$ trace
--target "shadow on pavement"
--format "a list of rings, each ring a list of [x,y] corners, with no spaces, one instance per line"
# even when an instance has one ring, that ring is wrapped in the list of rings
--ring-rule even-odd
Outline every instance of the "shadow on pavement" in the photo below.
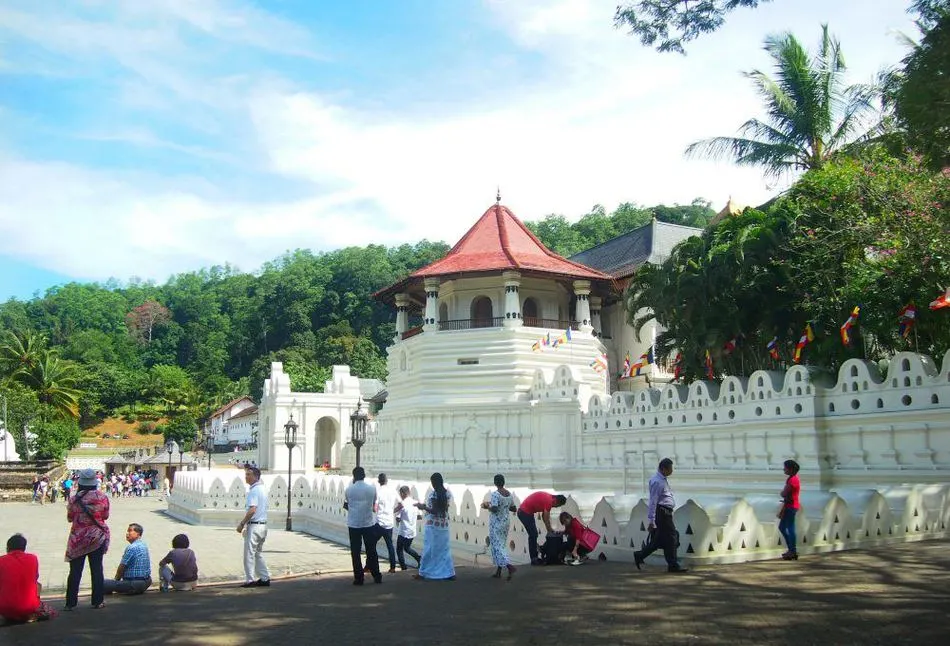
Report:
[[[640,573],[630,564],[590,562],[580,567],[522,567],[511,583],[490,578],[491,568],[460,568],[455,582],[421,582],[410,579],[410,571],[384,576],[383,585],[352,586],[349,577],[337,575],[277,581],[269,588],[207,587],[192,593],[147,594],[136,598],[110,598],[106,609],[93,612],[85,598],[78,609],[47,623],[0,628],[0,643],[10,646],[76,644],[274,644],[358,643],[490,645],[575,644],[920,644],[945,642],[950,633],[950,555],[947,540],[803,558],[796,562],[776,561],[702,568],[683,575],[667,575],[662,567],[648,566]]]

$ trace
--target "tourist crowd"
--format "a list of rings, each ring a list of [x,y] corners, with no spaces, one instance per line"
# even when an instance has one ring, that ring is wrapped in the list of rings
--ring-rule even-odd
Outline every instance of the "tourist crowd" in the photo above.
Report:
[[[385,543],[390,573],[409,569],[406,554],[415,561],[417,580],[454,580],[456,575],[450,545],[450,522],[453,499],[439,472],[430,476],[431,489],[423,501],[414,501],[408,486],[393,487],[384,473],[378,474],[376,484],[367,484],[364,468],[355,467],[352,482],[345,490],[344,501],[355,585],[363,585],[367,573],[377,584],[383,581],[377,548],[380,539]],[[142,473],[115,482],[90,468],[64,480],[70,529],[65,556],[70,565],[64,610],[71,611],[78,605],[78,589],[88,561],[92,585],[91,607],[103,609],[106,594],[142,594],[153,585],[151,560],[142,525],[133,522],[126,528],[126,548],[113,578],[103,577],[103,556],[110,547],[110,499],[103,490],[124,492],[150,488],[155,478]],[[488,550],[495,568],[494,579],[506,571],[509,582],[517,568],[510,562],[509,534],[511,513],[515,513],[526,531],[531,565],[566,563],[579,566],[596,547],[601,537],[568,512],[559,513],[560,531],[551,526],[551,511],[566,504],[566,496],[540,491],[529,494],[517,507],[501,473],[493,478],[495,488],[480,506],[489,512]],[[40,599],[39,566],[37,556],[26,552],[27,538],[18,533],[8,538],[6,555],[0,557],[0,617],[13,623],[51,619],[57,613]],[[633,554],[637,570],[653,551],[662,550],[670,573],[687,572],[677,561],[679,538],[673,519],[675,501],[669,480],[673,472],[673,460],[664,457],[650,481],[647,513],[649,536],[642,548]],[[245,465],[245,481],[249,486],[244,515],[235,529],[244,536],[244,588],[269,587],[272,580],[262,553],[267,534],[267,494],[256,466]],[[181,533],[173,538],[171,549],[158,563],[161,591],[194,589],[198,579],[197,559],[187,536]],[[783,463],[787,479],[781,494],[779,530],[788,548],[782,559],[797,560],[795,518],[800,505],[799,465],[791,459]],[[411,549],[421,511],[425,533],[422,554]],[[547,531],[543,543],[539,543],[538,515]]]

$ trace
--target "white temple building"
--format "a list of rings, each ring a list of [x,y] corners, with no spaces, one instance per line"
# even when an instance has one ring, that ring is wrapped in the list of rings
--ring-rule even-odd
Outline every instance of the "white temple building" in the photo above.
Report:
[[[626,561],[644,538],[646,482],[663,456],[675,462],[676,519],[689,560],[726,563],[780,555],[775,516],[785,458],[799,461],[803,486],[800,553],[853,548],[863,544],[946,536],[950,510],[950,350],[939,365],[929,357],[907,352],[892,357],[883,376],[877,365],[849,359],[833,378],[801,367],[687,385],[671,384],[661,365],[653,367],[652,388],[642,378],[618,386],[612,380],[626,351],[636,358],[649,346],[655,330],[641,330],[640,341],[627,323],[621,297],[625,281],[643,262],[660,262],[678,242],[699,231],[656,222],[566,260],[548,250],[504,205],[493,204],[446,256],[374,295],[395,308],[397,334],[388,350],[388,397],[375,418],[360,460],[371,475],[385,470],[395,484],[408,483],[417,497],[425,494],[429,474],[441,471],[456,500],[453,547],[461,557],[483,551],[488,513],[478,509],[495,473],[504,473],[518,499],[534,489],[556,490],[569,495],[568,511],[579,515],[602,535],[601,554]],[[340,505],[355,457],[349,439],[349,418],[360,399],[376,395],[344,366],[336,366],[324,393],[294,393],[280,363],[274,363],[259,408],[261,461],[275,514],[291,502],[294,528],[345,543],[346,531]],[[178,474],[169,513],[191,522],[236,524],[246,490],[240,473],[215,471]],[[525,535],[513,522],[511,550],[517,561],[526,557]],[[284,427],[292,417],[301,430],[295,448],[284,446]],[[334,468],[327,474],[319,469],[326,461]]]

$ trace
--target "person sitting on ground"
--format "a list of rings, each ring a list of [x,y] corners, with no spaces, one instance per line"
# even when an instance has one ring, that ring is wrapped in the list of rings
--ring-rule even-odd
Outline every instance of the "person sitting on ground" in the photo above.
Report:
[[[564,532],[566,539],[566,554],[569,554],[572,560],[571,564],[579,564],[586,560],[590,550],[582,546],[581,543],[585,527],[579,520],[567,512],[562,512],[559,517],[560,523],[565,527]]]
[[[105,594],[117,593],[122,594],[142,594],[152,585],[151,570],[151,563],[147,545],[141,538],[143,531],[142,526],[136,523],[131,523],[127,529],[126,538],[129,543],[124,552],[120,564],[117,568],[114,579],[104,581],[104,590]]]
[[[56,615],[55,611],[40,600],[41,585],[38,581],[39,575],[39,565],[37,556],[26,552],[27,540],[22,534],[16,533],[7,540],[6,555],[0,557],[0,619],[10,623],[20,623],[51,619]]]
[[[172,549],[158,564],[160,571],[160,592],[167,592],[170,587],[178,591],[190,591],[196,587],[198,572],[195,553],[189,548],[190,542],[188,536],[184,534],[178,534],[172,540]]]

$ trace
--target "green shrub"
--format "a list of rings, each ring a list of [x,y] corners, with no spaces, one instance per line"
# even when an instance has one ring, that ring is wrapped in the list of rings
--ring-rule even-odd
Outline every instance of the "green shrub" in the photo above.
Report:
[[[139,434],[146,435],[152,433],[154,433],[157,425],[153,422],[149,421],[141,421],[137,427],[137,431]]]

